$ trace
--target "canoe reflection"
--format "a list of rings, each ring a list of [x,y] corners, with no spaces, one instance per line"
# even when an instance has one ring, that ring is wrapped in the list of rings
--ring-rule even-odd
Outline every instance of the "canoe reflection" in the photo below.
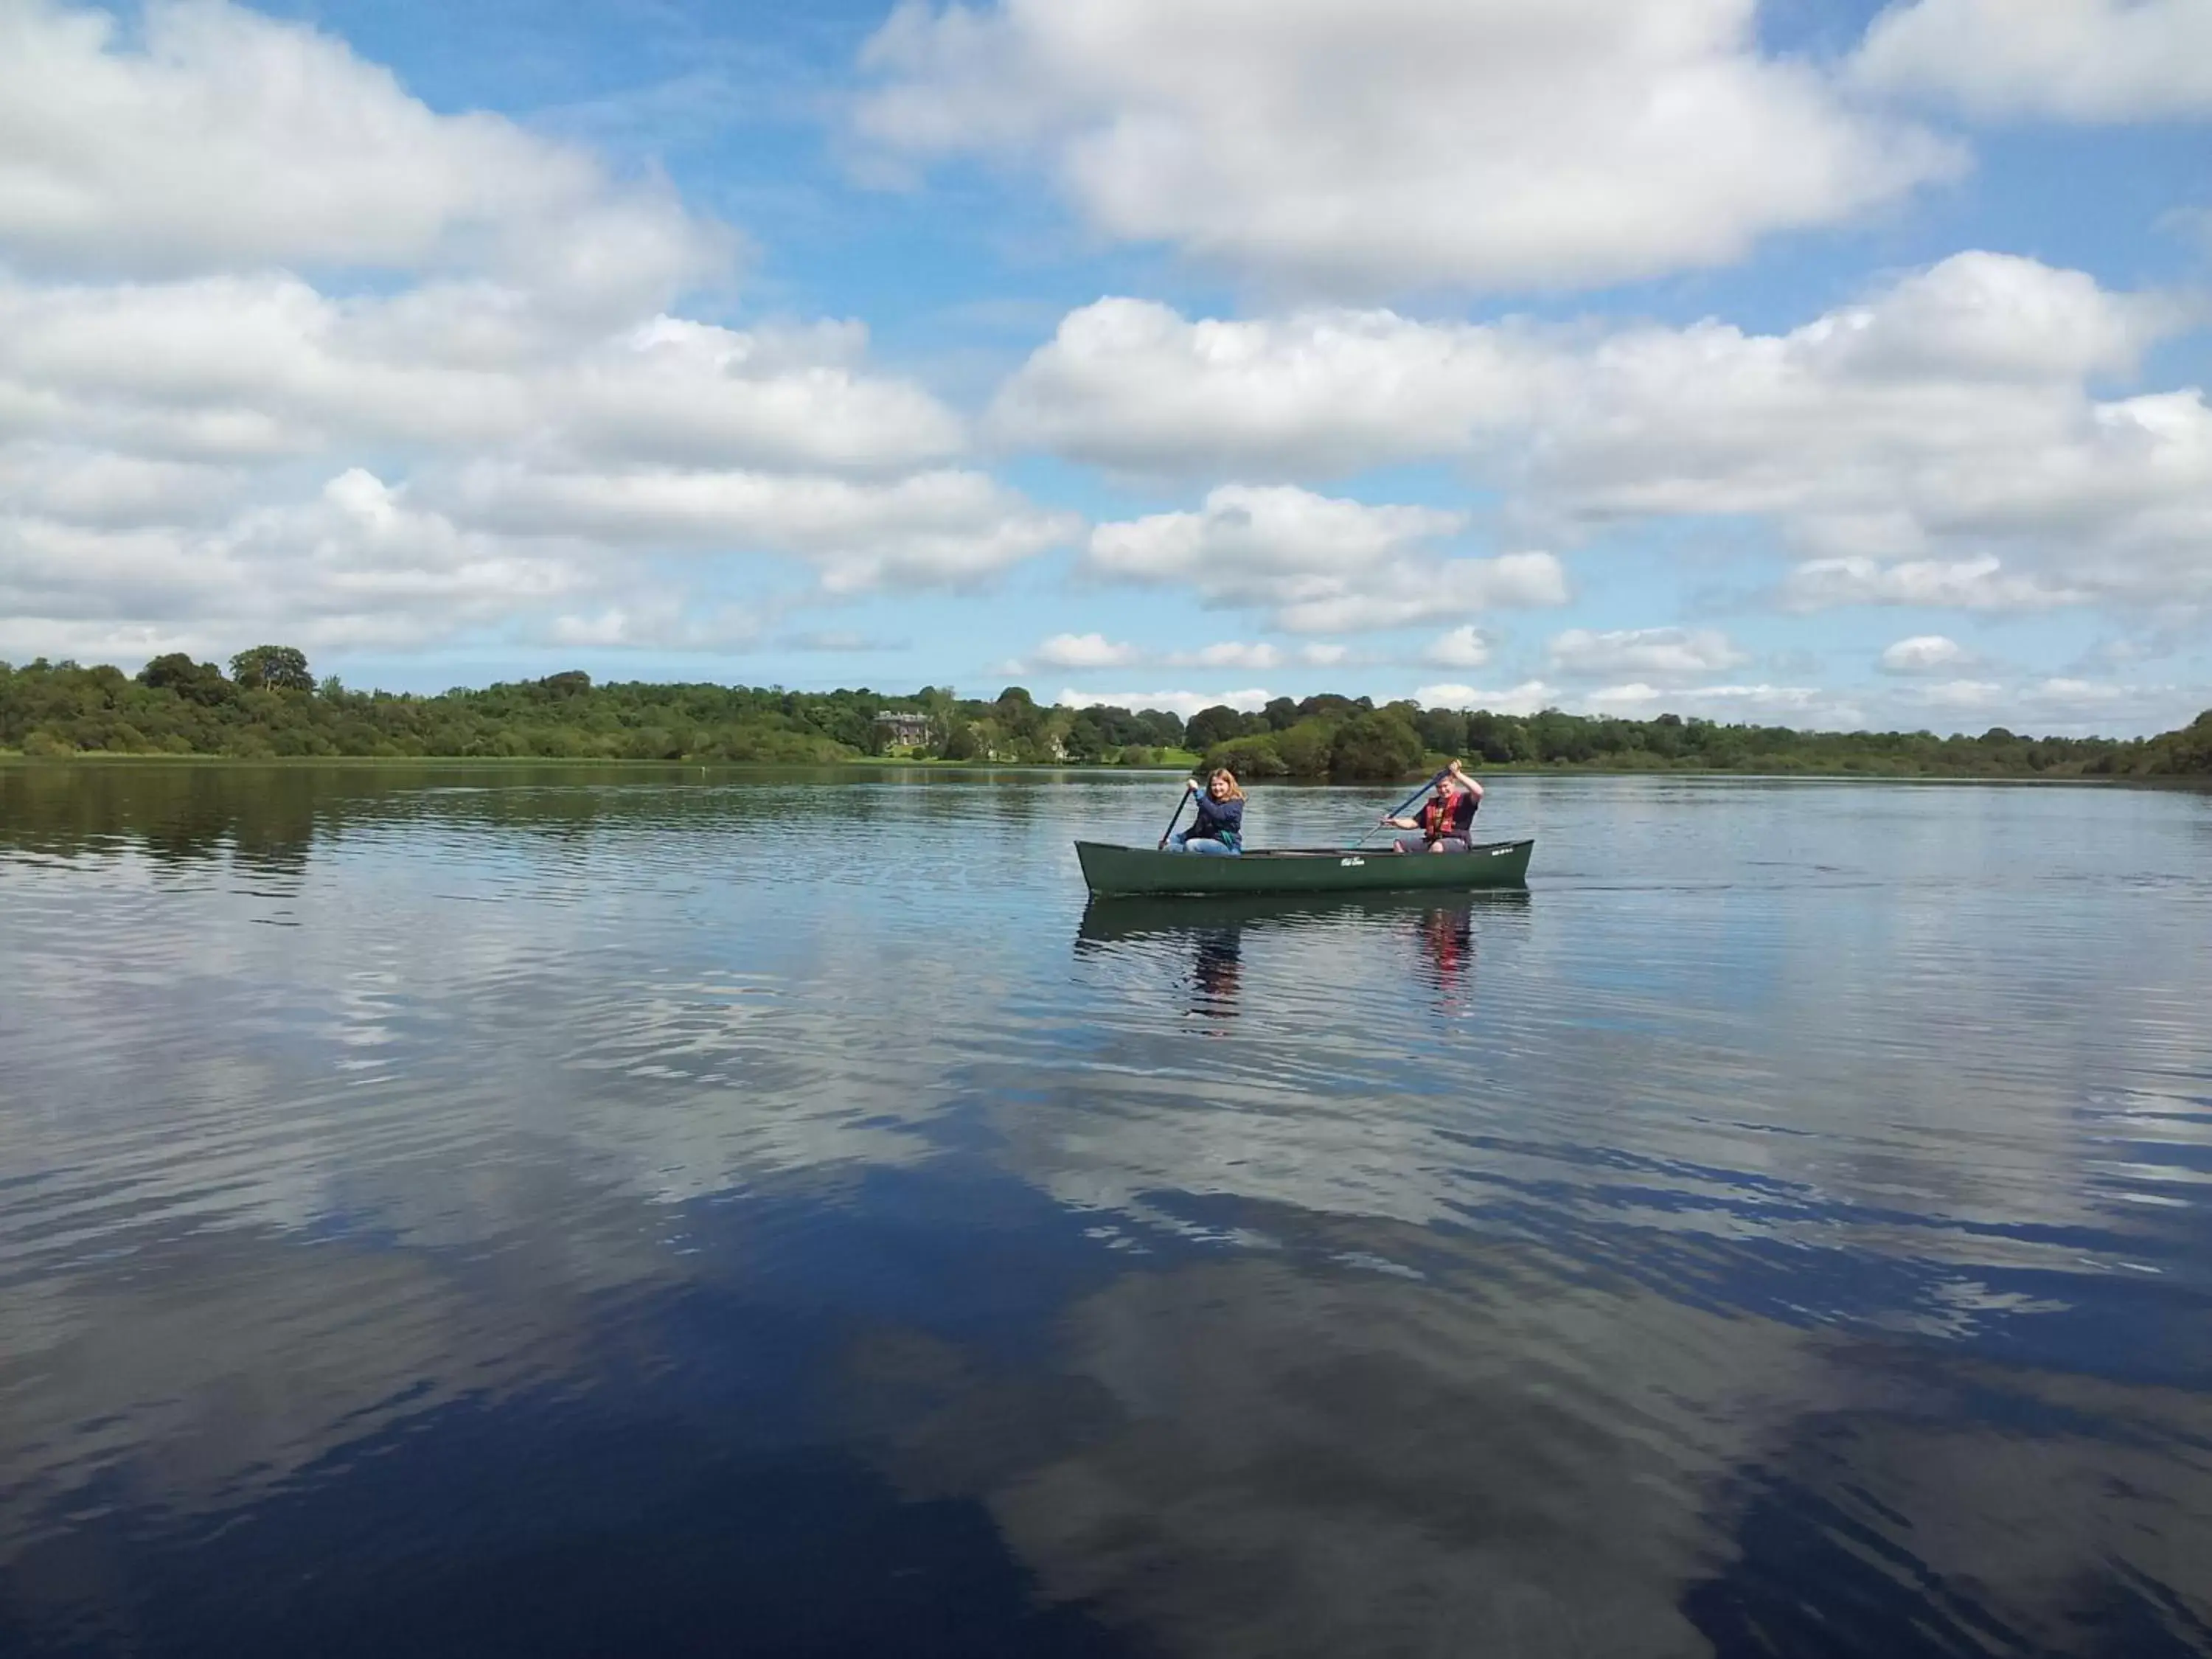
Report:
[[[1194,997],[1194,1012],[1231,1016],[1241,986],[1247,933],[1341,933],[1342,960],[1364,964],[1356,971],[1372,975],[1380,946],[1381,960],[1406,968],[1450,1011],[1465,1006],[1471,990],[1475,954],[1475,915],[1527,910],[1532,898],[1526,890],[1476,893],[1289,896],[1259,895],[1166,898],[1092,897],[1083,914],[1075,944],[1076,952],[1108,951],[1129,945],[1187,945],[1190,966],[1183,982]]]

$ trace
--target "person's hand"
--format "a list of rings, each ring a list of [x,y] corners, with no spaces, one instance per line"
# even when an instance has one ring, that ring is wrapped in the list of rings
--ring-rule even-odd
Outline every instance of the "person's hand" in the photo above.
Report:
[[[1464,780],[1463,763],[1458,759],[1455,759],[1449,763],[1447,769],[1448,773],[1455,779]]]

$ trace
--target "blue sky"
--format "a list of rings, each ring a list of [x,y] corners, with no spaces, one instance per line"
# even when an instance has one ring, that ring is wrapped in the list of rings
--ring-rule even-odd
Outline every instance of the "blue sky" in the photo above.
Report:
[[[1491,707],[1690,713],[1802,724],[2132,732],[2177,724],[2212,697],[2212,0],[1897,0],[1897,4],[1603,0],[980,0],[968,9],[868,4],[195,4],[103,12],[50,0],[1,0],[0,403],[0,655],[118,659],[288,640],[350,683],[422,690],[584,666],[599,676],[907,688],[924,683],[1179,704],[1335,690]]]

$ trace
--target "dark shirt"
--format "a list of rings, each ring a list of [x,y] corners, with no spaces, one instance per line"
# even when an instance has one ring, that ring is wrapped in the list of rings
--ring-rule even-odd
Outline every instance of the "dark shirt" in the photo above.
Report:
[[[1449,794],[1439,793],[1424,807],[1419,821],[1425,835],[1431,842],[1447,837],[1468,838],[1478,804],[1471,791],[1453,790]]]
[[[1201,794],[1198,798],[1196,821],[1188,834],[1190,838],[1218,840],[1232,847],[1241,846],[1242,819],[1244,803],[1241,799],[1215,800],[1209,795]]]

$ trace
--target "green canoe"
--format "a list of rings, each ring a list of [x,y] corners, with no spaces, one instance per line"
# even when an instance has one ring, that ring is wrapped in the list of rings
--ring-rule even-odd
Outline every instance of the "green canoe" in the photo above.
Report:
[[[1089,890],[1101,895],[1261,893],[1310,893],[1446,890],[1524,887],[1534,840],[1475,844],[1465,854],[1397,854],[1389,850],[1291,848],[1249,851],[1237,858],[1211,857],[1079,841],[1074,843]]]

